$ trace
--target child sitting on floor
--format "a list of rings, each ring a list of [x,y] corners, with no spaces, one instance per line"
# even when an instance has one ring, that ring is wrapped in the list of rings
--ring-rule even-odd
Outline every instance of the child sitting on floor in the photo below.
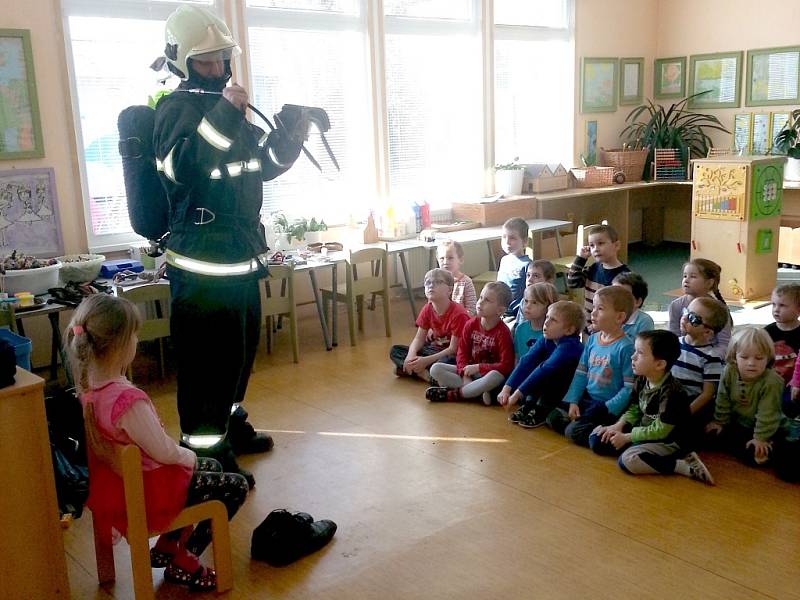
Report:
[[[800,375],[796,366],[800,353],[800,289],[800,284],[786,284],[776,287],[772,294],[772,314],[775,322],[766,326],[765,330],[773,341],[775,353],[775,360],[774,367],[777,373],[782,376],[788,387],[783,396],[782,407],[784,414],[791,418],[797,417],[800,407],[797,402],[800,397]]]
[[[679,338],[680,356],[672,367],[672,374],[688,393],[691,399],[690,408],[693,426],[700,434],[713,416],[714,403],[720,378],[724,367],[724,358],[713,344],[714,337],[727,324],[729,316],[727,309],[713,298],[704,296],[694,299],[689,305],[686,314],[681,317],[680,326],[683,336]]]
[[[420,312],[416,321],[417,331],[409,346],[399,345],[392,346],[389,356],[395,367],[395,375],[400,376],[417,376],[426,382],[430,380],[429,369],[431,365],[439,361],[454,361],[463,326],[469,318],[463,306],[451,300],[451,294],[454,283],[453,275],[445,269],[437,268],[427,272],[424,279],[424,289],[428,301]]]
[[[459,242],[451,240],[444,240],[439,243],[437,255],[439,267],[448,271],[453,275],[454,283],[451,298],[454,302],[462,304],[470,317],[475,316],[477,296],[475,288],[471,278],[462,272],[464,257],[463,247]]]
[[[522,312],[524,319],[515,326],[513,335],[515,356],[518,361],[536,342],[543,337],[543,327],[548,307],[559,300],[558,293],[555,287],[549,283],[538,283],[527,286],[524,296],[524,300],[520,308]]]
[[[501,247],[506,254],[501,259],[496,281],[505,283],[510,289],[512,297],[506,310],[505,316],[515,318],[519,307],[521,303],[526,285],[526,278],[523,270],[531,261],[525,251],[529,230],[527,222],[519,217],[509,219],[504,223],[501,241]]]
[[[501,318],[511,300],[511,291],[507,285],[499,281],[486,283],[477,302],[477,315],[465,324],[459,344],[456,365],[437,363],[431,367],[431,377],[441,385],[429,387],[426,392],[426,398],[432,402],[457,401],[482,396],[484,403],[488,406],[492,401],[491,392],[502,385],[514,366],[513,342],[508,328]]]
[[[523,402],[519,409],[509,416],[509,421],[526,428],[534,428],[545,424],[547,414],[560,405],[578,365],[583,349],[579,336],[584,326],[584,312],[582,307],[570,301],[558,301],[549,306],[544,324],[543,337],[521,358],[498,397],[498,402],[509,411],[519,402]]]
[[[680,354],[678,338],[667,330],[648,330],[639,333],[635,339],[632,366],[636,379],[632,394],[633,400],[628,409],[614,425],[597,427],[590,436],[589,445],[595,453],[603,455],[620,455],[618,461],[620,468],[629,474],[680,474],[713,485],[715,480],[695,452],[686,453],[691,447],[689,399],[685,390],[670,374],[670,367]]]
[[[639,332],[653,330],[655,327],[654,322],[651,316],[641,309],[642,305],[648,294],[648,285],[641,275],[630,271],[618,274],[613,280],[612,285],[618,285],[626,288],[632,293],[635,301],[634,312],[623,326],[623,329],[630,339],[634,340],[636,336]]]
[[[88,454],[91,477],[88,504],[95,522],[104,530],[126,532],[126,512],[122,481],[112,468],[111,458],[119,445],[135,444],[141,449],[145,500],[148,528],[153,530],[166,528],[184,507],[212,499],[221,500],[225,505],[230,519],[245,500],[249,485],[241,473],[223,473],[220,463],[213,459],[197,457],[191,450],[180,447],[165,432],[151,400],[122,375],[135,356],[141,318],[135,306],[127,300],[103,294],[88,296],[78,306],[64,335],[65,345],[85,413],[87,436],[92,442]],[[212,569],[202,567],[198,558],[211,541],[210,521],[161,535],[151,551],[152,567],[166,567],[164,577],[166,581],[188,585],[192,589],[202,591],[216,588],[216,575]]]
[[[668,311],[669,317],[668,329],[677,335],[680,335],[680,320],[688,306],[695,298],[707,296],[716,300],[728,309],[719,290],[721,274],[721,267],[711,260],[696,258],[685,263],[683,268],[682,287],[684,294],[670,303]],[[720,355],[724,356],[730,339],[732,322],[729,317],[726,326],[716,334],[714,345],[719,351]]]
[[[541,259],[532,262],[527,265],[524,271],[525,275],[525,281],[526,289],[531,286],[537,283],[548,283],[555,286],[555,266],[548,260]],[[519,306],[514,324],[515,329],[519,324],[525,320],[523,313],[524,302]]]
[[[583,246],[570,267],[567,277],[567,284],[570,289],[584,288],[584,306],[587,316],[588,330],[591,334],[591,315],[593,308],[593,299],[596,292],[603,287],[611,285],[614,278],[619,274],[631,270],[618,259],[620,244],[618,235],[615,229],[608,225],[598,225],[591,228],[588,234],[588,246]],[[595,262],[591,266],[586,267],[587,260],[590,256],[594,257]]]
[[[781,410],[781,399],[784,385],[781,377],[771,368],[774,361],[774,348],[769,335],[762,329],[750,326],[745,327],[734,335],[728,350],[727,361],[717,394],[713,421],[707,425],[706,432],[725,449],[752,466],[763,465],[770,460],[773,447],[773,439],[779,431],[783,416]]]
[[[631,362],[633,343],[624,333],[622,326],[633,312],[634,302],[632,294],[620,285],[601,288],[594,296],[594,306],[591,316],[594,333],[588,339],[565,399],[569,407],[566,411],[562,408],[555,408],[547,418],[547,424],[579,445],[588,446],[590,433],[599,425],[607,425],[615,422],[628,407],[633,381]]]

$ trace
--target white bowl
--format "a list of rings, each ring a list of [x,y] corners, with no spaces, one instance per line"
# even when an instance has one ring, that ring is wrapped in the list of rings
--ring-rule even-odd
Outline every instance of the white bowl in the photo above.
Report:
[[[11,296],[17,293],[25,291],[36,295],[45,293],[50,289],[58,286],[58,275],[63,263],[57,262],[56,264],[38,268],[17,270],[7,270],[5,275],[0,275],[0,288]]]
[[[73,254],[57,257],[57,260],[63,264],[59,274],[60,281],[64,284],[71,282],[83,283],[92,281],[97,278],[100,272],[102,264],[106,259],[105,255],[97,254]]]

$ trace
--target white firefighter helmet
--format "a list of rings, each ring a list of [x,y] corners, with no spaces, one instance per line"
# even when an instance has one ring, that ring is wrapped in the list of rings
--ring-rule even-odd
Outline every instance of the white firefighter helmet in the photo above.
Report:
[[[240,54],[240,49],[225,22],[209,11],[200,7],[183,5],[167,18],[165,30],[165,54],[167,62],[173,66],[182,80],[186,80],[190,75],[186,59],[203,55],[206,60],[227,59]]]

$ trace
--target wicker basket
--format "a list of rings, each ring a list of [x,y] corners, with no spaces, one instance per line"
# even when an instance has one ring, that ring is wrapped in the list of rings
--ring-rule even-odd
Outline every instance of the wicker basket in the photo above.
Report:
[[[632,150],[613,149],[607,150],[601,148],[599,152],[599,161],[602,166],[606,166],[613,167],[624,172],[626,182],[642,181],[644,166],[650,149]]]
[[[586,168],[572,168],[571,172],[575,178],[577,187],[582,188],[592,188],[610,186],[614,184],[614,174],[616,170],[614,167],[590,167]]]

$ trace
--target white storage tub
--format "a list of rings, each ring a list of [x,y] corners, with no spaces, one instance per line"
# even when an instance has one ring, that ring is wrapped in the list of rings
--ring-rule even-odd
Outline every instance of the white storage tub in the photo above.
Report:
[[[6,271],[5,275],[0,275],[0,289],[11,296],[19,292],[29,292],[35,295],[47,293],[48,289],[59,286],[59,271],[62,265],[59,261],[56,264],[32,269],[12,270]]]

